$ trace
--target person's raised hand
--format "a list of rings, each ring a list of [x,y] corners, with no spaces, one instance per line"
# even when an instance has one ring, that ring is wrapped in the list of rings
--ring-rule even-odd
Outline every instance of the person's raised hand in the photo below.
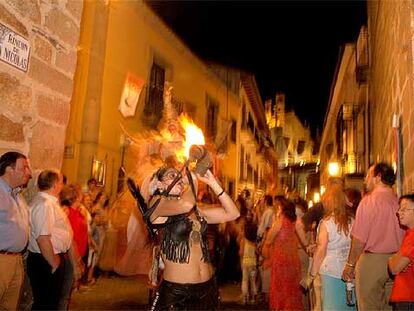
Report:
[[[210,170],[207,170],[204,176],[202,176],[198,174],[196,174],[198,180],[200,180],[202,182],[208,184],[206,185],[211,185],[212,183],[217,182],[216,179]]]

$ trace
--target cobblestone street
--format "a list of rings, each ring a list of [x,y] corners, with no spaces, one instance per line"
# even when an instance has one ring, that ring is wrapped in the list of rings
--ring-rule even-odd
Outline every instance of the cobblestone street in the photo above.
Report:
[[[70,310],[148,310],[148,290],[146,284],[147,279],[146,276],[132,277],[117,277],[103,277],[99,278],[96,284],[86,289],[82,289],[73,293]],[[264,305],[244,306],[237,303],[240,297],[240,284],[226,284],[220,287],[221,305],[221,310],[265,310]]]

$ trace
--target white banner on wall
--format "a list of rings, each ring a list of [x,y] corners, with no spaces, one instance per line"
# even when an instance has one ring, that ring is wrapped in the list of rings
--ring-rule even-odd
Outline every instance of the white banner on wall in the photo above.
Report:
[[[30,48],[30,44],[28,40],[15,32],[6,26],[0,23],[0,60],[24,72],[27,72],[29,63]]]
[[[122,93],[120,102],[119,109],[121,113],[124,117],[130,117],[135,115],[136,109],[140,94],[144,84],[144,80],[133,75],[128,73],[125,81],[124,88]]]

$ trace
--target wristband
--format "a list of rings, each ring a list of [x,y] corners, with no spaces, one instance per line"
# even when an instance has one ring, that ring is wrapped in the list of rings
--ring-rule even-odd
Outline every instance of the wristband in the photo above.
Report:
[[[356,267],[355,266],[355,264],[351,264],[348,262],[346,262],[346,265],[352,268]]]
[[[224,188],[217,196],[218,199],[225,191]]]

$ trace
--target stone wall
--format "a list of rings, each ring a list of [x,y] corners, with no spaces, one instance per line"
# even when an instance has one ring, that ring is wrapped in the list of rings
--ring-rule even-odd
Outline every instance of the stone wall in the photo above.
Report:
[[[394,153],[395,147],[392,128],[393,113],[399,116],[403,134],[404,165],[403,186],[402,193],[414,192],[414,128],[413,57],[413,31],[414,27],[413,12],[414,1],[382,1],[374,0],[368,2],[368,20],[370,55],[370,88],[371,134],[371,162],[386,161],[391,163],[395,161]]]
[[[77,58],[77,48],[83,4],[81,0],[5,0],[0,2],[0,22],[29,41],[30,45],[29,67],[27,72],[21,71],[0,60],[0,154],[10,150],[18,150],[28,155],[31,162],[32,169],[37,170],[54,167],[59,169],[62,165],[64,146],[65,134],[70,112],[70,103],[73,90],[73,79]]]

